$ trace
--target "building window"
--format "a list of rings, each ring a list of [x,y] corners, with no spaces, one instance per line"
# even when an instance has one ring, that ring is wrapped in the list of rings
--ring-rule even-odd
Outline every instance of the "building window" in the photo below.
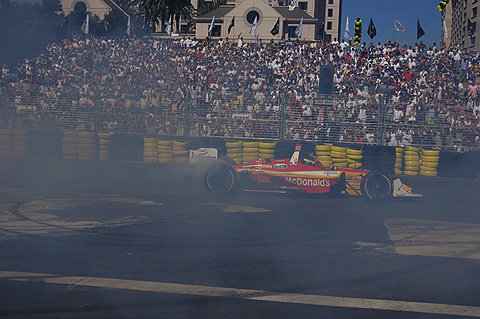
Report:
[[[333,17],[333,9],[328,9],[327,17],[328,16],[329,17]]]
[[[327,23],[327,30],[332,30],[332,23],[333,22],[329,21]]]
[[[299,1],[298,4],[299,8],[305,11],[308,10],[308,2],[303,1]]]
[[[476,7],[472,9],[472,18],[476,18],[477,16],[477,7]]]
[[[328,3],[329,4],[334,4],[334,0],[329,0]]]
[[[477,38],[474,37],[469,38],[471,39],[471,47],[474,47],[475,45],[475,39]]]

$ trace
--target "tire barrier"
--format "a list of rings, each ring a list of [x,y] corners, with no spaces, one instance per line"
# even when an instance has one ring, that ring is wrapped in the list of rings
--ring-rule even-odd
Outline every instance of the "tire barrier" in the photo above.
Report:
[[[406,146],[404,149],[403,164],[403,168],[402,170],[404,175],[407,175],[414,176],[419,174],[420,166],[420,149],[415,147],[410,146]]]
[[[189,142],[187,141],[173,141],[173,151],[174,161],[177,163],[188,163],[189,155],[189,147],[188,149]]]
[[[62,144],[62,155],[63,159],[73,160],[77,160],[78,158],[78,132],[76,131],[64,131],[63,133]]]
[[[363,161],[362,163],[363,157],[363,150],[359,149],[361,150],[351,148],[347,148],[347,158],[348,168],[350,168],[357,169],[362,167],[363,165]]]
[[[258,143],[259,151],[259,155],[261,159],[266,160],[272,160],[275,158],[277,143],[275,142],[260,142]]]
[[[323,166],[324,167],[331,167],[333,163],[331,155],[332,151],[332,146],[330,145],[315,145],[315,154],[317,158],[317,159]]]
[[[164,140],[158,139],[157,147],[158,153],[158,162],[161,163],[170,163],[174,162],[173,147],[173,140]]]
[[[145,137],[144,140],[144,146],[143,157],[145,162],[157,162],[158,160],[158,138],[153,138]]]
[[[396,147],[395,149],[396,155],[395,166],[394,171],[395,175],[402,175],[403,173],[403,163],[404,149],[401,147]]]
[[[13,155],[14,145],[14,139],[13,130],[9,129],[0,129],[0,155],[5,155],[10,156],[8,155]]]
[[[28,130],[14,130],[13,133],[13,155],[16,156],[24,156],[28,155],[29,134]]]
[[[259,143],[260,142],[243,142],[243,144],[242,163],[248,163],[248,162],[256,160],[260,158]]]
[[[112,143],[113,133],[98,133],[99,153],[99,160],[112,160],[112,151],[111,153]]]
[[[225,144],[227,157],[231,158],[236,164],[240,165],[244,162],[242,161],[243,153],[243,142],[241,141],[235,141],[231,142],[226,142]]]
[[[434,150],[427,150],[421,149],[420,152],[420,175],[425,176],[437,176],[438,174],[438,170],[440,154],[440,151]]]
[[[98,137],[96,132],[79,131],[78,134],[78,160],[94,160],[98,159],[99,154]]]
[[[348,167],[347,154],[347,149],[344,147],[335,146],[331,146],[331,154],[332,164],[337,167],[342,168],[346,168]]]

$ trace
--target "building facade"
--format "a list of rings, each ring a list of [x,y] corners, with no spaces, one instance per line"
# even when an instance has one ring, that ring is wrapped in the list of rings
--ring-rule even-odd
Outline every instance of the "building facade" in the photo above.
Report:
[[[461,48],[467,49],[469,51],[480,52],[480,30],[477,25],[480,20],[479,14],[480,8],[479,10],[480,2],[477,0],[451,0],[444,11],[442,13],[442,24],[444,20],[447,26],[447,33],[450,37],[450,45],[457,45]],[[444,40],[445,31],[442,29],[442,40]],[[450,30],[448,27],[450,23]]]
[[[267,40],[289,39],[301,38],[308,41],[317,40],[336,40],[340,39],[342,0],[260,0],[228,0],[226,4],[196,19],[196,37],[202,39],[208,36],[214,37],[227,37],[236,38],[241,33],[245,41],[253,41],[256,37],[249,34],[256,16],[257,18],[257,33],[259,38]],[[302,23],[302,34],[299,38],[295,32],[300,23]],[[278,34],[272,34],[272,32],[278,20],[279,26]],[[210,26],[214,16],[215,28],[209,35]],[[199,0],[195,0],[192,5],[200,5]],[[233,18],[233,28],[229,28]]]

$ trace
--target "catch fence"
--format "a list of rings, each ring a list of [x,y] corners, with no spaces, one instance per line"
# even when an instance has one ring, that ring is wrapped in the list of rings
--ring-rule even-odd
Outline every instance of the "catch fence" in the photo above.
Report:
[[[138,134],[146,136],[213,137],[231,139],[302,140],[323,143],[331,143],[414,146],[433,149],[465,151],[479,149],[479,117],[468,108],[455,107],[439,103],[435,104],[432,118],[431,106],[417,106],[413,108],[395,103],[390,99],[380,95],[356,96],[326,95],[310,96],[293,90],[281,92],[271,87],[265,87],[237,90],[225,87],[212,87],[208,90],[185,89],[162,86],[144,91],[126,88],[109,89],[93,87],[37,86],[18,83],[2,87],[0,92],[1,128],[18,129],[53,129]]]

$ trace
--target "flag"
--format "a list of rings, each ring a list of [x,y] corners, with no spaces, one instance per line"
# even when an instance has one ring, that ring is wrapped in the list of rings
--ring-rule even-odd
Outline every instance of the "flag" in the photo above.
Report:
[[[344,38],[346,39],[350,39],[349,21],[349,19],[347,16],[345,30],[344,34]]]
[[[251,27],[251,30],[249,32],[251,35],[255,37],[257,32],[257,17],[256,15],[253,23]]]
[[[272,35],[277,35],[279,32],[279,18],[278,18],[276,23],[273,28],[270,32]]]
[[[215,26],[215,16],[213,16],[212,19],[211,23],[209,27],[208,34],[211,36],[212,31]]]
[[[295,35],[299,38],[301,38],[302,34],[303,24],[303,17],[302,17],[300,22],[298,26],[295,31]]]
[[[128,16],[127,27],[127,35],[130,35],[131,33],[131,24],[130,15]]]
[[[469,18],[468,21],[468,34],[471,38],[473,36],[476,30],[476,22],[473,22],[473,24]]]
[[[447,27],[446,22],[447,21],[443,20],[444,38],[447,39],[448,39],[448,31]]]
[[[235,17],[233,17],[229,25],[228,30],[228,34],[229,34],[231,30],[234,26],[234,21]]]
[[[371,17],[370,22],[368,28],[368,32],[367,32],[371,39],[373,39],[376,35],[376,29],[373,22],[372,18]]]
[[[417,40],[422,37],[425,33],[421,26],[419,22],[419,19],[417,19]]]
[[[81,27],[81,31],[85,33],[87,36],[89,32],[89,14],[87,13],[86,17]]]
[[[172,33],[172,16],[170,15],[169,21],[165,29],[165,31],[170,37]]]
[[[394,26],[395,30],[401,32],[405,32],[406,30],[406,29],[395,17],[394,19]]]

